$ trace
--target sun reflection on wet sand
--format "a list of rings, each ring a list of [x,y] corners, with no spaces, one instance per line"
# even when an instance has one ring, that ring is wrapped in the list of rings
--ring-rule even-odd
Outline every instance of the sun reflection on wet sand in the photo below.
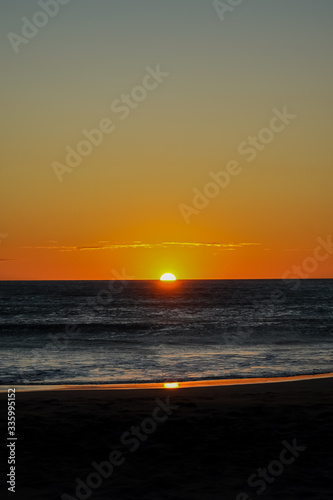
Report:
[[[324,373],[326,374],[306,375],[302,375],[287,377],[255,378],[232,379],[205,380],[170,382],[138,383],[107,384],[57,385],[37,385],[15,386],[18,391],[24,392],[47,391],[56,390],[54,391],[81,390],[115,390],[138,389],[167,389],[176,388],[178,389],[200,387],[212,387],[240,385],[246,385],[268,383],[291,382],[296,381],[329,378],[333,378],[333,373]],[[7,392],[8,386],[0,386],[0,392]]]
[[[164,388],[168,389],[172,389],[179,388],[179,386],[178,382],[171,382],[167,383],[164,383]]]

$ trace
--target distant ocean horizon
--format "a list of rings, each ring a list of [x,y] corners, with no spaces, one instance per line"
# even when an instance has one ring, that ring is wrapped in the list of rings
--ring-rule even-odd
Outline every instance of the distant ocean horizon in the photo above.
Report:
[[[333,279],[295,280],[179,280],[170,284],[154,280],[113,281],[0,281],[1,314],[0,385],[30,385],[119,383],[180,381],[214,379],[272,377],[319,374],[333,371]]]

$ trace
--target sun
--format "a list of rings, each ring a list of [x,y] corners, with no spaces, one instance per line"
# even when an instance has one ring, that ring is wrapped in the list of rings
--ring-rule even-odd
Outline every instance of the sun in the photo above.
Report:
[[[163,274],[160,278],[161,281],[175,281],[176,279],[176,277],[171,273],[167,273]]]

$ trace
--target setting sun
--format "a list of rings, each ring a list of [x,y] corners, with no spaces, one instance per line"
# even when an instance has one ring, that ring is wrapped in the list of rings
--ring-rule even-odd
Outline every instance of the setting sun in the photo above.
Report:
[[[176,279],[176,277],[171,273],[167,273],[163,274],[160,278],[161,281],[175,281]]]

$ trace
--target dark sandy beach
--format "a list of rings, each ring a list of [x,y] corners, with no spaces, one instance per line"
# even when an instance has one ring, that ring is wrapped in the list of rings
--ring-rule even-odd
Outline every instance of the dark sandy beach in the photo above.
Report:
[[[53,390],[16,393],[17,430],[16,457],[16,495],[7,491],[4,478],[8,471],[6,441],[7,393],[0,393],[2,437],[2,447],[1,498],[14,498],[18,500],[89,499],[139,499],[152,500],[175,499],[242,500],[257,499],[306,500],[332,500],[333,493],[333,378],[326,378],[290,382],[212,387],[181,388],[173,390],[157,389],[135,390]]]

